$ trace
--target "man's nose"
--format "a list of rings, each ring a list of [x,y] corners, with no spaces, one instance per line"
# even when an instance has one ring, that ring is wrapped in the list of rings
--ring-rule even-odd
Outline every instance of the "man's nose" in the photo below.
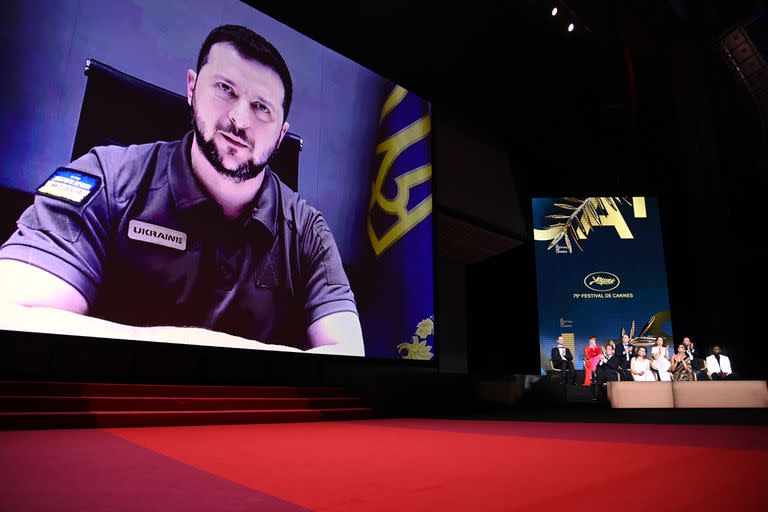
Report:
[[[250,105],[247,101],[240,100],[235,103],[229,113],[229,117],[237,130],[249,128],[250,124],[250,118],[251,114]]]

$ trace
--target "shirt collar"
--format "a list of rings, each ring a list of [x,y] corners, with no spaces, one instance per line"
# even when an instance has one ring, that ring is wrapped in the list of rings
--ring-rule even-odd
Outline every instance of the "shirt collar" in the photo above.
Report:
[[[181,210],[187,210],[195,206],[211,201],[210,197],[205,192],[192,172],[191,159],[191,149],[193,138],[193,132],[190,131],[179,141],[169,162],[168,167],[168,179],[171,192],[176,205]]]
[[[191,130],[179,141],[169,162],[168,177],[171,194],[178,209],[185,211],[202,204],[209,204],[213,201],[193,174],[191,163],[191,149],[194,135]],[[268,230],[274,238],[276,231],[279,196],[277,179],[267,165],[264,169],[263,181],[252,203],[250,218],[256,220]]]
[[[274,238],[276,230],[279,196],[278,190],[279,184],[274,174],[268,165],[264,169],[264,173],[262,185],[256,195],[251,213],[251,218],[257,221],[265,227]]]

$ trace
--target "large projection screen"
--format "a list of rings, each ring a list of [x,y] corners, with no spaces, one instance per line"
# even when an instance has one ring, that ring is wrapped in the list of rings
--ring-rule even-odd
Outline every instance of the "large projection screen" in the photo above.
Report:
[[[3,2],[4,61],[13,66],[13,77],[3,86],[0,150],[0,233],[0,329],[107,338],[401,359],[435,360],[431,107],[426,100],[237,0],[59,2],[34,0]],[[229,24],[253,31],[276,50],[278,57],[246,38],[243,49],[227,38],[211,45],[199,66],[203,41],[214,29]],[[126,83],[114,89],[97,90],[96,67]],[[131,102],[136,86],[161,107]],[[179,134],[154,138],[166,125],[182,126]],[[100,146],[78,152],[78,142],[99,139]]]

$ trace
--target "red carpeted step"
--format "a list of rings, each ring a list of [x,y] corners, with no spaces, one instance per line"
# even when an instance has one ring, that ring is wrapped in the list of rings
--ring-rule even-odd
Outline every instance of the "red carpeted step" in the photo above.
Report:
[[[221,397],[217,398],[201,397],[90,397],[34,396],[14,396],[4,397],[0,396],[0,412],[55,412],[120,411],[202,411],[225,410],[271,410],[353,408],[359,407],[360,399],[347,397],[313,398],[237,398]]]
[[[338,408],[330,409],[259,410],[209,411],[131,411],[109,412],[46,412],[0,413],[0,429],[71,428],[88,428],[170,426],[270,423],[368,419],[373,417],[373,410],[366,408]]]
[[[203,386],[124,384],[16,381],[0,381],[0,396],[40,396],[128,397],[225,397],[256,398],[260,397],[279,398],[302,397],[344,397],[344,389],[339,387],[277,387],[255,386]]]
[[[359,398],[345,396],[343,388],[327,387],[201,386],[42,382],[0,381],[0,429],[117,427],[205,425],[218,424],[291,422],[372,418],[373,410],[361,407]]]

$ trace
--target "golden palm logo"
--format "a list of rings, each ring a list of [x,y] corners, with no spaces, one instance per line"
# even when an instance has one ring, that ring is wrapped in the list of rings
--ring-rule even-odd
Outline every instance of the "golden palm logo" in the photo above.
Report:
[[[431,129],[430,115],[427,114],[383,140],[376,148],[376,155],[383,155],[374,183],[368,209],[367,232],[373,248],[377,256],[385,251],[428,216],[432,210],[432,198],[431,194],[409,210],[407,207],[409,202],[411,189],[431,179],[432,167],[430,163],[411,169],[394,178],[397,192],[394,198],[388,197],[383,193],[383,188],[398,157],[408,148],[428,136]],[[387,98],[381,112],[380,124],[387,116],[408,94],[408,90],[396,85]],[[397,221],[380,235],[374,229],[371,218],[375,205],[386,214],[397,217]]]
[[[584,283],[587,288],[597,292],[610,291],[616,289],[620,283],[620,279],[616,275],[606,272],[595,272],[588,275],[584,278]]]
[[[632,207],[635,218],[646,218],[645,197],[634,197],[630,199],[626,197],[591,197],[583,198],[565,197],[554,203],[558,213],[547,214],[544,218],[552,220],[545,229],[534,229],[534,240],[539,241],[549,241],[548,250],[558,245],[557,252],[573,253],[573,245],[583,251],[580,240],[586,240],[591,231],[597,228],[613,227],[621,239],[634,239],[633,235],[628,226],[620,209],[622,205]],[[562,240],[565,244],[565,251],[560,251],[558,244]]]

